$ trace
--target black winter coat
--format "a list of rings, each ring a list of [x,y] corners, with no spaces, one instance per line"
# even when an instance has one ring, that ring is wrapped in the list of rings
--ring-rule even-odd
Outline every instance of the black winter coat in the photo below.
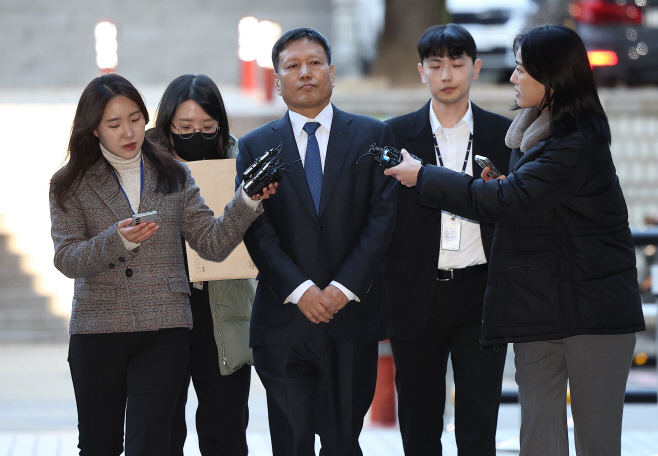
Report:
[[[618,180],[608,145],[597,141],[593,133],[580,131],[560,138],[542,141],[524,154],[517,149],[512,151],[507,179],[486,181],[442,168],[427,165],[422,176],[421,203],[480,221],[496,222],[483,315],[483,345],[557,339],[583,334],[621,334],[645,330],[638,288],[634,248],[628,224],[627,208]]]

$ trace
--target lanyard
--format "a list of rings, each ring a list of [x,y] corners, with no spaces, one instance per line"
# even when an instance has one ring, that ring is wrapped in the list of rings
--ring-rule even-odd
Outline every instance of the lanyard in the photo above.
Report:
[[[140,200],[142,194],[144,179],[144,171],[143,158],[141,158],[140,161]],[[124,190],[120,183],[118,178],[114,172],[112,172],[112,175],[119,185],[120,189],[127,201],[133,215],[135,214],[134,210],[133,210],[127,195]]]
[[[470,133],[466,151],[465,159],[464,160],[463,167],[461,173],[465,173],[469,157],[473,139],[473,135],[474,134]],[[437,141],[436,134],[433,135],[434,141],[435,151],[437,155],[440,166],[444,168],[444,165]]]

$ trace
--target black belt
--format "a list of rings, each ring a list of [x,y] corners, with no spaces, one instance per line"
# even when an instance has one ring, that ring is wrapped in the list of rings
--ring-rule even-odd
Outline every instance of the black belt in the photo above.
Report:
[[[470,278],[475,276],[488,270],[488,264],[482,264],[459,269],[438,269],[437,274],[437,280],[442,281],[461,280]]]

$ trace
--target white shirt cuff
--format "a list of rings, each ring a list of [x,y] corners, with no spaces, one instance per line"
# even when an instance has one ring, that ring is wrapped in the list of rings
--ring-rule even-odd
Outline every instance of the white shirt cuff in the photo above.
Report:
[[[290,303],[297,304],[303,295],[310,287],[314,285],[314,282],[310,280],[306,280],[306,281],[299,285],[284,302],[284,304]]]
[[[249,207],[255,211],[257,210],[259,206],[259,205],[263,203],[259,200],[260,201],[255,201],[250,198],[246,193],[241,184],[240,189],[241,195],[243,200]]]
[[[333,285],[343,292],[350,302],[351,301],[355,301],[360,302],[360,299],[353,293],[348,289],[341,284],[335,281],[331,281],[331,283],[329,283]]]
[[[122,236],[120,232],[118,232],[125,247],[128,251],[131,251],[137,248],[141,244],[137,243],[134,243],[130,241],[129,241]]]

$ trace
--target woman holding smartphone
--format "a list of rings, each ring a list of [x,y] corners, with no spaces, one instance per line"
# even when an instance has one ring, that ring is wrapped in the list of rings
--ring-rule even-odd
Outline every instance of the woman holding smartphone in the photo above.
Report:
[[[148,113],[140,94],[126,79],[115,74],[106,74],[93,80],[83,91],[75,114],[68,150],[68,162],[51,179],[50,204],[56,267],[67,276],[75,279],[70,331],[69,362],[77,404],[80,455],[117,455],[124,451],[124,425],[126,456],[168,454],[173,414],[187,374],[189,354],[189,331],[193,322],[188,299],[189,288],[185,272],[180,236],[184,236],[202,257],[220,262],[236,247],[250,223],[263,211],[257,198],[250,200],[240,188],[221,218],[215,218],[200,196],[189,170],[144,137]],[[157,210],[157,222],[133,224],[132,215]],[[272,186],[264,190],[264,199],[276,190]]]
[[[190,301],[193,318],[193,327],[190,333],[190,366],[186,386],[192,378],[197,397],[196,427],[201,455],[205,456],[224,455],[246,456],[248,452],[246,436],[252,357],[248,342],[249,323],[256,283],[251,279],[216,281],[190,283],[191,290]],[[187,74],[174,79],[166,89],[158,107],[154,129],[148,131],[149,136],[182,162],[236,158],[238,152],[237,141],[229,132],[228,118],[220,91],[212,80],[204,75]],[[182,456],[186,434],[185,411],[188,389],[184,387],[174,418],[170,456]]]
[[[496,223],[483,315],[482,345],[513,342],[521,408],[520,456],[567,456],[569,452],[566,406],[567,383],[569,383],[577,455],[619,456],[621,449],[621,427],[626,384],[635,345],[635,333],[645,329],[637,281],[634,247],[628,223],[627,209],[610,152],[611,135],[608,121],[599,99],[585,48],[578,34],[565,26],[544,25],[516,38],[514,47],[517,67],[512,76],[519,113],[507,132],[506,142],[512,151],[507,179],[490,179],[485,168],[480,179],[432,166],[420,167],[405,154],[404,164],[386,171],[406,185],[420,187],[421,203],[476,220]]]

